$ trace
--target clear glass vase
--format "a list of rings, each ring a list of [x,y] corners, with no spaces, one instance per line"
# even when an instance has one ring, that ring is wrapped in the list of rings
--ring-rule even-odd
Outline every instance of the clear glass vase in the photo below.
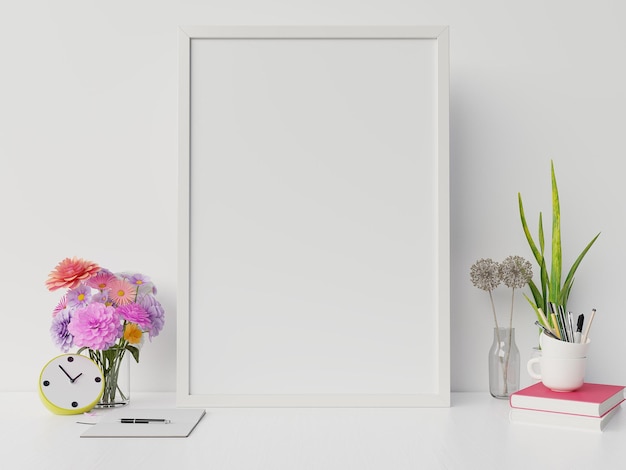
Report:
[[[493,342],[489,352],[488,365],[489,363],[489,387],[490,393],[494,398],[507,399],[513,393],[519,390],[520,382],[520,355],[519,350],[515,342],[515,328],[509,328],[501,327],[499,328],[494,328],[493,338]]]
[[[109,408],[123,406],[129,403],[130,399],[130,360],[131,354],[123,349],[112,348],[104,351],[90,351],[91,356],[98,364],[103,372],[104,380],[104,392],[96,408]]]

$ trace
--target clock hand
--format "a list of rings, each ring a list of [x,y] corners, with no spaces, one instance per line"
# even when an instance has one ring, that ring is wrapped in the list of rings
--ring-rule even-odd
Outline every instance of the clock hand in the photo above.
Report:
[[[75,377],[73,378],[71,382],[73,383],[75,381],[82,375],[82,372],[80,373]]]
[[[73,383],[74,380],[60,364],[58,365],[59,367],[70,380]]]

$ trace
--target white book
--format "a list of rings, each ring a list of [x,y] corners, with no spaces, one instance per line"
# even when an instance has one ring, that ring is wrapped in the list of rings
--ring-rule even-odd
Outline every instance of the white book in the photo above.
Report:
[[[510,413],[510,421],[513,423],[518,423],[540,425],[564,428],[577,429],[595,431],[603,431],[607,424],[620,408],[619,403],[603,415],[598,417],[592,416],[553,412],[519,408],[511,408]]]
[[[151,437],[188,437],[206,413],[205,409],[187,408],[163,409],[141,409],[121,408],[108,411],[99,421],[81,434],[81,438],[117,437],[122,438]]]

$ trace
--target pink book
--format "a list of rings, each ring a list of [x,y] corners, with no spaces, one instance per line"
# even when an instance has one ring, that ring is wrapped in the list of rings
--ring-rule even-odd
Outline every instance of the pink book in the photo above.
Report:
[[[513,393],[509,399],[511,408],[521,408],[542,411],[600,417],[624,401],[624,390],[625,386],[589,383],[585,383],[582,387],[575,391],[569,392],[554,392],[540,382]]]

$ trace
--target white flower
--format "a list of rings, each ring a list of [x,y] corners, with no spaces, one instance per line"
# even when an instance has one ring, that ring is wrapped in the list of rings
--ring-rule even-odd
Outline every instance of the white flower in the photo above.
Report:
[[[496,262],[489,258],[479,260],[471,267],[470,274],[470,279],[474,286],[486,291],[492,291],[501,283],[500,272],[500,265]]]
[[[521,288],[525,286],[532,277],[532,266],[530,262],[519,256],[508,256],[500,265],[500,278],[505,285],[510,288]]]

